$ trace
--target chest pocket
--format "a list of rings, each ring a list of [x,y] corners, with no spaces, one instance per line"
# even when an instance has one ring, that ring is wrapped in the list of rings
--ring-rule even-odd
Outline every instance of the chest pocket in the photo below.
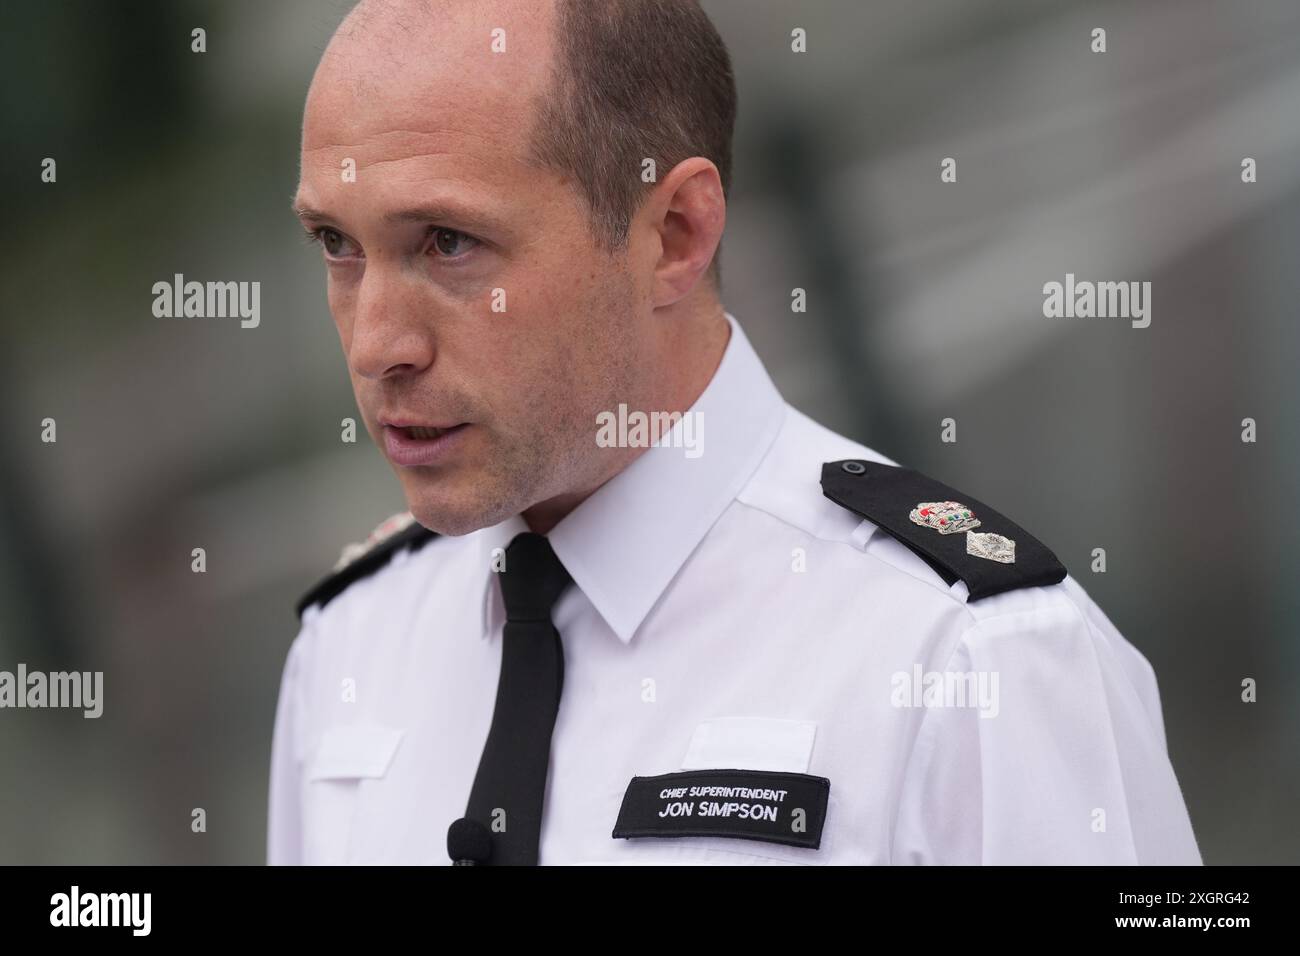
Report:
[[[816,722],[808,721],[754,717],[723,717],[707,720],[698,725],[691,739],[680,769],[684,770],[736,768],[740,769],[800,773],[808,772],[815,738]]]
[[[681,771],[736,770],[807,774],[811,766],[816,730],[815,721],[756,717],[729,716],[710,719],[696,725],[681,763]],[[767,841],[724,836],[638,837],[619,842],[628,846],[616,855],[616,862],[645,863],[739,865],[790,864],[823,865],[831,858],[835,795],[832,781],[819,848],[795,847]]]
[[[373,724],[331,726],[323,732],[316,747],[306,762],[303,798],[303,823],[304,863],[338,865],[347,863],[350,855],[359,793],[364,781],[382,778],[386,775],[404,734],[402,729]]]

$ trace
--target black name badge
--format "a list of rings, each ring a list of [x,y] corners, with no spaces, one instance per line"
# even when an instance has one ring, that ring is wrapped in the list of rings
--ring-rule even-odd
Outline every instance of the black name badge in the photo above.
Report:
[[[612,835],[616,838],[717,836],[756,840],[814,849],[819,848],[826,812],[830,783],[827,778],[798,773],[728,769],[686,771],[646,777],[633,777],[627,788]]]

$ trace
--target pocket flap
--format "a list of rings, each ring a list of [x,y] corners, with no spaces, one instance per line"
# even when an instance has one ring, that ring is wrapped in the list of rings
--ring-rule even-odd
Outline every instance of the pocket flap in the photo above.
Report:
[[[334,726],[325,730],[309,763],[308,780],[347,778],[381,777],[386,773],[405,730],[370,724]]]
[[[682,764],[682,770],[709,769],[740,769],[796,773],[806,773],[810,764],[817,722],[811,721],[755,717],[722,717],[704,721],[697,726]]]

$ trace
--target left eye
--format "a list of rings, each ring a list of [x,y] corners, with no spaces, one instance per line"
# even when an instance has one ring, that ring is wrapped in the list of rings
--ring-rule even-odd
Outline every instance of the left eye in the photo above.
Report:
[[[446,228],[438,228],[433,233],[433,245],[442,256],[453,258],[464,253],[477,244],[477,240],[465,234],[455,230]]]

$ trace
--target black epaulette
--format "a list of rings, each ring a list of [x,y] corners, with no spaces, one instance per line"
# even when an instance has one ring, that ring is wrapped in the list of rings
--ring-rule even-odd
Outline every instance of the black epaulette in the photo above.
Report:
[[[927,562],[950,586],[958,580],[965,581],[971,601],[1016,589],[1062,582],[1067,572],[1053,552],[1025,530],[980,501],[910,469],[864,460],[851,459],[824,463],[820,483],[826,497],[881,528]]]
[[[349,546],[344,552],[333,572],[315,585],[295,605],[296,614],[301,617],[306,608],[318,603],[323,607],[354,583],[378,571],[387,565],[396,553],[404,549],[418,550],[438,535],[417,523],[408,513],[388,519],[375,530],[364,544]]]

